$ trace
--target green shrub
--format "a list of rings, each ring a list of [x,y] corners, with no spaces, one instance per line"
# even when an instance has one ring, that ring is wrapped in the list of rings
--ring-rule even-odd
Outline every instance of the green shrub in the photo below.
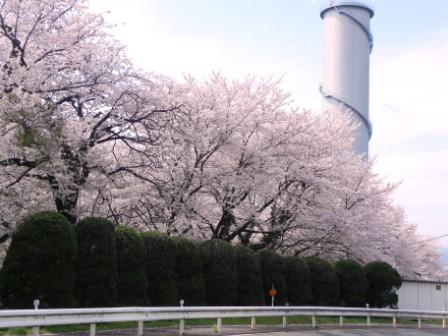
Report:
[[[136,230],[122,226],[116,228],[117,273],[117,304],[121,306],[144,306],[149,304],[147,295],[148,287],[148,282],[145,270],[146,250],[144,242],[142,238]]]
[[[378,261],[369,263],[365,267],[366,275],[368,283],[368,292],[367,299],[371,307],[389,307],[387,306],[395,307],[398,301],[398,297],[395,291],[401,286],[402,280],[400,275],[389,263]]]
[[[200,245],[200,249],[203,262],[204,276],[206,285],[207,301],[207,305],[212,306],[220,306],[235,305],[237,302],[238,280],[235,251],[231,244],[221,240],[209,240]]]
[[[242,246],[235,247],[238,278],[237,305],[247,306],[264,305],[263,281],[260,263],[256,254],[251,250]]]
[[[76,295],[78,306],[83,307],[107,307],[116,305],[117,291],[117,266],[116,251],[115,230],[113,224],[104,218],[86,218],[77,223],[76,230],[78,249],[78,256],[76,286]]]
[[[286,257],[285,260],[285,265],[286,269],[285,278],[287,287],[288,299],[290,305],[307,305],[312,303],[311,283],[310,272],[306,261],[298,257]]]
[[[9,308],[32,308],[34,299],[39,299],[41,308],[52,308],[71,307],[74,303],[74,284],[76,253],[76,240],[73,225],[62,215],[52,212],[40,212],[25,218],[12,237],[12,241],[0,273],[0,295],[2,303]]]
[[[350,307],[364,307],[367,301],[367,289],[368,285],[365,270],[357,261],[351,260],[341,260],[336,263],[335,266],[339,281],[341,304]]]
[[[142,234],[143,239],[146,247],[146,260],[145,264],[146,274],[149,282],[148,293],[149,300],[153,306],[171,306],[178,305],[177,298],[177,292],[175,278],[175,261],[176,255],[174,242],[165,234],[158,232],[147,232]]]
[[[271,298],[269,295],[269,290],[273,287],[277,290],[277,294],[275,297],[275,305],[285,305],[288,300],[288,296],[286,283],[285,276],[286,271],[285,262],[284,258],[280,257],[280,256],[269,250],[262,250],[257,253],[259,258],[262,272],[263,282],[263,287],[265,300],[266,304],[271,304]]]
[[[313,304],[319,306],[330,306],[339,304],[339,284],[337,275],[335,269],[332,264],[318,257],[310,257],[306,259],[309,267],[311,278],[311,283],[313,300]]]
[[[206,292],[204,276],[202,268],[202,261],[199,249],[194,243],[186,239],[179,237],[173,238],[175,245],[175,275],[178,299],[180,300],[184,300],[185,305],[192,306],[196,306],[205,305],[206,301]]]

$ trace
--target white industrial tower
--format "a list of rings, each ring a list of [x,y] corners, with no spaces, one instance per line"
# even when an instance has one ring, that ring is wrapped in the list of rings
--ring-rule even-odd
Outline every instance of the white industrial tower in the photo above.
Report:
[[[356,153],[367,158],[368,154],[368,143],[372,133],[372,129],[369,119],[369,59],[373,46],[373,39],[370,29],[370,20],[374,14],[373,8],[364,3],[356,1],[331,1],[331,3],[321,11],[320,15],[324,22],[324,33],[325,39],[324,46],[324,72],[323,81],[320,89],[323,97],[323,110],[341,109],[352,114],[354,119],[358,122],[353,148]]]

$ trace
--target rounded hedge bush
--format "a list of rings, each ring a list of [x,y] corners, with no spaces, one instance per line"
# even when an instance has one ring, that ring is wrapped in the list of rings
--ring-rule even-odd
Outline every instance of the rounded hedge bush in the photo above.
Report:
[[[40,212],[25,218],[13,235],[11,244],[0,272],[0,293],[1,301],[7,308],[32,308],[34,299],[40,299],[40,308],[53,308],[70,307],[74,305],[74,284],[76,253],[76,240],[73,226],[63,215],[53,212]]]
[[[203,262],[203,266],[207,297],[207,305],[212,306],[227,306],[237,304],[238,279],[235,250],[230,243],[220,240],[209,240],[200,245],[201,254]]]
[[[117,293],[117,265],[116,252],[115,229],[112,223],[103,218],[96,218],[90,217],[82,220],[77,224],[76,229],[78,252],[77,272],[76,283],[76,293],[77,303],[79,307],[108,307],[116,305]]]
[[[311,278],[311,283],[313,300],[313,304],[319,306],[330,306],[339,305],[339,282],[334,266],[327,261],[317,257],[308,257],[306,260],[309,267]]]
[[[119,226],[116,230],[117,274],[117,304],[120,306],[144,306],[149,304],[147,295],[148,287],[148,282],[145,269],[146,251],[145,245],[143,239],[137,231],[131,228]]]
[[[206,292],[204,276],[202,268],[202,261],[199,249],[194,243],[186,239],[177,236],[173,241],[175,245],[175,275],[178,299],[183,300],[185,305],[194,306],[206,305]]]
[[[273,252],[269,250],[261,250],[257,253],[259,258],[262,272],[263,282],[263,287],[265,300],[266,304],[271,305],[271,298],[269,295],[269,291],[273,286],[277,292],[275,298],[275,305],[285,305],[288,301],[288,296],[286,282],[285,277],[286,271],[285,260],[281,257]]]
[[[308,305],[312,303],[311,281],[310,272],[308,266],[305,260],[301,258],[292,256],[293,257],[285,257],[285,265],[286,269],[285,278],[287,287],[288,299],[290,305]]]
[[[356,260],[340,260],[335,265],[336,271],[339,280],[341,304],[348,307],[365,307],[367,300],[367,289],[368,285],[365,270]]]
[[[260,263],[256,254],[251,250],[243,246],[239,246],[235,247],[238,278],[237,305],[248,306],[264,305],[263,280]]]
[[[175,263],[176,253],[174,241],[165,234],[158,232],[146,232],[142,234],[146,249],[146,259],[145,264],[146,274],[149,282],[148,293],[149,300],[153,306],[171,306],[178,305],[177,296],[177,291],[175,277]]]
[[[368,289],[367,300],[371,307],[395,307],[398,301],[398,297],[395,291],[401,286],[402,280],[400,274],[389,264],[386,262],[376,261],[365,265],[366,276],[368,283]]]

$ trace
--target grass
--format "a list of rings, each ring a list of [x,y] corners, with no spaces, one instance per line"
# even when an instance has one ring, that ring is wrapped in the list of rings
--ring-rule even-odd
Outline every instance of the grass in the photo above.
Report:
[[[41,334],[55,334],[86,331],[90,330],[89,324],[79,324],[77,325],[68,325],[43,327],[39,330]],[[133,322],[98,323],[96,327],[98,331],[104,330],[125,329],[137,329],[137,322]],[[180,324],[178,320],[168,320],[164,321],[148,321],[144,323],[144,328],[159,328],[176,327]],[[32,328],[11,328],[9,329],[0,329],[0,336],[19,335],[32,335]],[[210,328],[216,327],[216,319],[194,319],[185,321],[186,326],[210,326]],[[259,317],[255,320],[257,325],[281,325],[282,321],[282,317]],[[243,325],[250,326],[250,318],[227,318],[222,321],[223,325]],[[311,324],[311,316],[290,316],[288,319],[288,324],[300,325],[303,324]],[[366,318],[362,317],[344,317],[344,324],[353,324],[366,325]],[[317,324],[339,324],[339,317],[316,317]],[[371,318],[371,324],[392,324],[391,318]],[[398,319],[397,323],[403,325],[417,325],[417,321],[413,319]],[[441,325],[441,320],[422,320],[422,324],[428,324]]]

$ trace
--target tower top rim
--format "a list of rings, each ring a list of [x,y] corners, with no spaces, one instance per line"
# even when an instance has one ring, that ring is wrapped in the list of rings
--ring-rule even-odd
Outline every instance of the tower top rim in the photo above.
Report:
[[[344,1],[332,0],[329,5],[322,8],[320,13],[320,17],[323,19],[326,12],[334,8],[346,6],[347,7],[356,7],[367,10],[369,12],[371,19],[374,15],[374,11],[373,7],[369,4],[365,2],[355,1]]]

